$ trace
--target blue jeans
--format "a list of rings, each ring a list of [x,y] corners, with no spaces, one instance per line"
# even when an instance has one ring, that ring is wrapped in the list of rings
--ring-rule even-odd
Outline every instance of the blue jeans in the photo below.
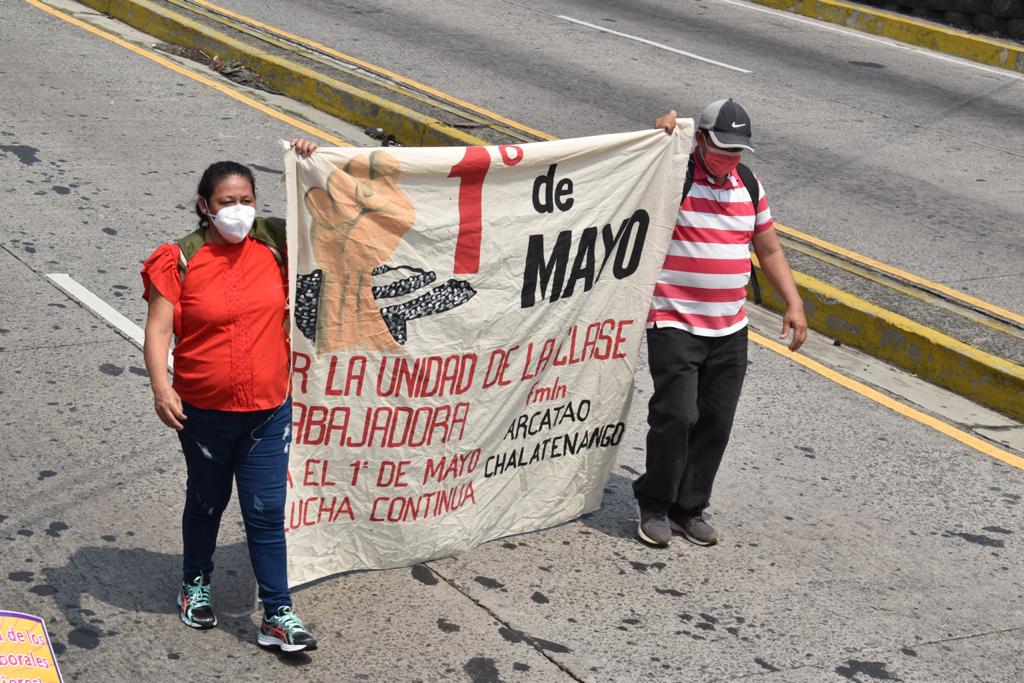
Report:
[[[275,409],[247,412],[232,412],[200,409],[185,403],[183,407],[187,418],[178,434],[186,460],[188,475],[182,525],[183,547],[183,580],[190,582],[200,575],[208,578],[214,570],[213,558],[222,514],[231,497],[233,477],[237,482],[239,502],[244,522],[250,559],[259,587],[259,596],[266,611],[273,614],[281,605],[292,605],[288,587],[284,513],[292,411],[290,398]]]

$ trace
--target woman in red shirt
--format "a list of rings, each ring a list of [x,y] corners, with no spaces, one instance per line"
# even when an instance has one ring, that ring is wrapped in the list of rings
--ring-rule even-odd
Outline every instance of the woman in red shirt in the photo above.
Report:
[[[316,641],[294,612],[287,580],[284,513],[291,421],[290,377],[286,301],[288,287],[283,254],[266,235],[283,232],[282,221],[255,219],[255,184],[251,169],[234,162],[217,162],[205,170],[197,191],[198,230],[178,243],[159,246],[142,266],[144,297],[149,303],[144,350],[158,416],[169,427],[176,429],[184,452],[188,475],[182,524],[183,546],[183,579],[178,595],[181,622],[198,629],[212,628],[218,623],[211,606],[210,581],[221,516],[230,498],[233,478],[237,485],[250,556],[265,612],[257,639],[261,646],[276,646],[287,652],[316,649]],[[291,144],[301,156],[309,156],[318,145],[296,138]],[[173,384],[169,381],[166,366],[172,332],[175,338]]]

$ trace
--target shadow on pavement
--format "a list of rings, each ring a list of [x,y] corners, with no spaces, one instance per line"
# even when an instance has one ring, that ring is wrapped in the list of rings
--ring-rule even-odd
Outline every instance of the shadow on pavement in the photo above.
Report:
[[[636,521],[635,499],[632,488],[633,477],[620,475],[613,471],[604,489],[604,496],[601,507],[592,513],[583,516],[579,519],[586,527],[611,537],[630,539],[634,538]],[[615,465],[616,470],[625,469],[620,465]]]
[[[168,620],[178,620],[176,601],[181,572],[181,555],[149,551],[142,548],[84,547],[74,552],[67,565],[57,568],[49,567],[42,570],[44,582],[33,586],[30,591],[39,595],[52,597],[69,623],[69,644],[86,649],[94,649],[102,638],[117,636],[119,632],[106,629],[104,616],[83,605],[83,601],[95,607],[94,600],[123,612],[165,615]],[[216,556],[217,565],[214,575],[214,599],[219,621],[218,628],[247,643],[256,641],[251,615],[257,610],[256,587],[245,542],[219,546]],[[293,656],[281,660],[301,665]]]

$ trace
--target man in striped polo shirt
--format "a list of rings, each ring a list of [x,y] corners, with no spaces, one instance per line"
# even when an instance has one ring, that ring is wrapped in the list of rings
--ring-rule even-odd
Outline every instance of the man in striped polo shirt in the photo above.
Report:
[[[667,546],[674,530],[698,545],[714,545],[719,535],[702,516],[708,504],[716,474],[727,444],[747,365],[747,321],[744,305],[751,268],[749,248],[752,244],[764,274],[786,303],[781,338],[794,334],[789,349],[796,351],[806,338],[807,324],[790,268],[779,244],[763,188],[748,170],[737,168],[743,151],[752,151],[750,118],[740,105],[731,99],[712,102],[699,117],[691,159],[692,185],[682,200],[672,241],[656,286],[647,324],[649,365],[655,388],[649,403],[646,472],[633,484],[640,512],[637,534],[642,541],[655,546]],[[657,119],[655,126],[671,134],[676,124],[675,110]],[[748,188],[743,176],[755,186]]]

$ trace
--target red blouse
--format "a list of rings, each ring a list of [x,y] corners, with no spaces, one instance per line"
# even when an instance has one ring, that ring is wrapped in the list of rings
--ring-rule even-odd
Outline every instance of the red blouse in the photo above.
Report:
[[[229,411],[251,411],[275,408],[283,402],[289,393],[289,349],[285,332],[287,283],[273,254],[268,247],[248,237],[238,245],[204,244],[189,261],[186,276],[182,281],[178,268],[179,250],[177,244],[166,244],[157,248],[144,264],[141,274],[144,288],[143,297],[148,300],[151,284],[174,305],[174,389],[184,401],[199,408]]]

